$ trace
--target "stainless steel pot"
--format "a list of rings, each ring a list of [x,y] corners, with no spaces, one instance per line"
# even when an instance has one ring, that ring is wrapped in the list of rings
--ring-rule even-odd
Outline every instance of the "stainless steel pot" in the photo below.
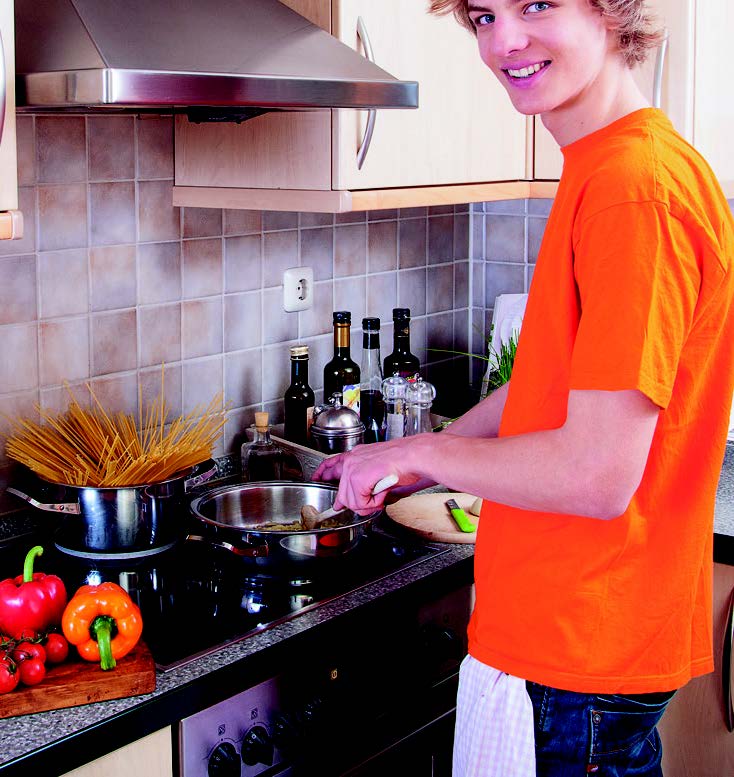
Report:
[[[8,487],[7,491],[25,500],[38,509],[63,515],[60,532],[63,536],[63,546],[77,550],[104,553],[116,553],[143,550],[169,543],[176,536],[177,524],[182,523],[188,492],[212,478],[217,470],[215,462],[210,460],[165,481],[132,487],[103,488],[74,486],[43,481],[44,501],[35,499],[19,489]]]
[[[317,528],[313,530],[285,531],[265,526],[271,524],[287,524],[299,521],[301,508],[305,505],[311,505],[321,512],[332,506],[336,492],[336,486],[318,483],[299,483],[283,481],[268,481],[233,485],[212,489],[191,502],[191,513],[205,525],[204,536],[192,535],[189,539],[207,541],[243,556],[254,558],[256,564],[263,567],[308,562],[318,559],[342,557],[355,547],[371,523],[380,515],[379,511],[368,516],[360,516],[348,510],[344,511],[343,524],[335,528]]]

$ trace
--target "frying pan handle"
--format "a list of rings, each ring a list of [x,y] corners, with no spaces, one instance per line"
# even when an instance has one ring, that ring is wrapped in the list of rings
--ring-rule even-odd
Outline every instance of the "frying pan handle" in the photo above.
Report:
[[[184,491],[187,493],[196,487],[210,480],[217,472],[217,463],[210,459],[194,468],[193,472],[197,473],[192,475],[184,481]],[[197,472],[197,468],[207,466],[208,468],[202,472]]]
[[[199,535],[192,535],[190,534],[185,537],[186,541],[202,542],[214,547],[220,548],[226,550],[239,556],[250,557],[263,557],[269,555],[269,549],[267,544],[258,545],[250,544],[244,544],[240,547],[224,541],[215,540]]]
[[[81,505],[78,503],[42,503],[13,487],[6,487],[7,492],[19,497],[38,509],[55,513],[76,514],[81,514]]]

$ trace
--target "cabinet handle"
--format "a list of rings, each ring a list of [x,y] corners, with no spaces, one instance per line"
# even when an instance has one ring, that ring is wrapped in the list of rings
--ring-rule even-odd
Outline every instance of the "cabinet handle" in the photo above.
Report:
[[[357,168],[361,170],[371,143],[376,117],[376,110],[372,109],[368,111],[367,123],[363,139],[357,153]],[[365,53],[367,59],[374,63],[375,59],[368,33],[361,15],[357,20],[357,34],[362,43]]]
[[[2,31],[0,31],[0,142],[2,142],[2,138],[4,133],[6,109],[6,99],[7,95],[6,90],[6,70],[4,44],[2,35]]]
[[[657,108],[661,108],[662,83],[668,46],[669,32],[666,27],[664,30],[664,36],[658,48],[654,71],[654,78],[652,100],[653,107]]]
[[[727,610],[728,614],[726,626],[724,634],[724,642],[722,652],[722,686],[725,711],[725,718],[728,731],[730,732],[734,731],[734,710],[732,680],[732,661],[733,657],[732,653],[734,633],[734,590],[732,590],[729,601]]]

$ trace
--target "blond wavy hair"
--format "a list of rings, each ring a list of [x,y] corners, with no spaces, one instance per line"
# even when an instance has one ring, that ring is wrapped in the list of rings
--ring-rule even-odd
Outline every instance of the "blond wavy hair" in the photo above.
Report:
[[[645,0],[588,0],[591,7],[597,9],[608,21],[611,28],[617,34],[618,46],[626,64],[630,67],[645,61],[651,50],[659,45],[664,36],[663,29],[656,27],[655,17],[648,7]],[[468,9],[468,0],[429,0],[431,13],[440,14],[452,13],[460,24],[475,34],[475,29],[470,19]]]

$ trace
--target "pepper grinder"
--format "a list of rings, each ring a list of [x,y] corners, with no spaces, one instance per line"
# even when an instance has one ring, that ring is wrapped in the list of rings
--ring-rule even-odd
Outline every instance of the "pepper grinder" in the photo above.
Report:
[[[432,425],[430,417],[430,411],[432,403],[436,396],[435,386],[419,377],[415,381],[409,382],[405,392],[406,414],[406,425],[405,432],[406,436],[419,434],[432,431]]]

